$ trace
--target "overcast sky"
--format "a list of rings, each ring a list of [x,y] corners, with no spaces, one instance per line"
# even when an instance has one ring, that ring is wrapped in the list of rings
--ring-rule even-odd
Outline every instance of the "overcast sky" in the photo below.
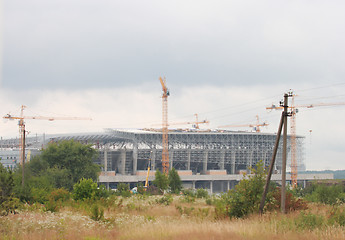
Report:
[[[263,132],[277,132],[280,112],[267,112],[265,108],[273,103],[278,104],[285,92],[293,88],[297,95],[295,104],[345,102],[345,47],[345,1],[245,1],[205,1],[201,0],[165,1],[67,0],[2,0],[2,74],[0,94],[1,107],[0,114],[12,113],[19,114],[20,104],[27,104],[26,115],[93,117],[93,121],[62,121],[50,122],[27,120],[27,127],[31,134],[100,131],[105,127],[123,128],[151,127],[153,123],[161,123],[161,88],[158,77],[165,76],[171,92],[169,99],[169,118],[170,122],[192,121],[195,113],[199,113],[199,119],[209,119],[210,125],[203,128],[216,128],[221,125],[232,124],[255,123],[257,114],[270,124]],[[297,133],[305,137],[307,169],[345,169],[345,111],[345,106],[308,109],[301,108],[297,116]],[[15,122],[4,123],[0,122],[0,136],[13,138],[19,134]]]

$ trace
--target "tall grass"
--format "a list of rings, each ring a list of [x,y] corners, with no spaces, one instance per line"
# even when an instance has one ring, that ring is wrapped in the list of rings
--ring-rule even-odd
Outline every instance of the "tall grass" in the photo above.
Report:
[[[23,239],[28,240],[35,239],[60,239],[73,240],[86,239],[90,240],[117,239],[125,240],[136,239],[176,239],[180,240],[189,239],[198,239],[202,240],[215,239],[304,239],[308,240],[321,239],[345,239],[345,230],[343,225],[345,208],[342,204],[336,207],[311,203],[307,211],[298,211],[283,215],[278,212],[269,212],[263,215],[253,214],[243,219],[231,219],[215,220],[215,206],[206,205],[205,199],[197,199],[193,202],[184,201],[184,196],[174,196],[172,202],[168,205],[160,203],[161,196],[144,197],[134,196],[129,198],[115,197],[105,200],[100,200],[96,202],[80,202],[70,200],[64,204],[58,212],[46,212],[43,205],[27,206],[18,214],[0,217],[0,239]],[[99,206],[98,213],[94,207],[94,213],[90,212],[95,204]],[[104,208],[104,215],[99,211]]]

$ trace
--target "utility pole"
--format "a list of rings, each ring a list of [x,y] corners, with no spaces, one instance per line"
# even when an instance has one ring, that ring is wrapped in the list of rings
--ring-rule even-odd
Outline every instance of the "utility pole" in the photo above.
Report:
[[[259,210],[260,214],[262,214],[266,198],[273,169],[278,148],[281,134],[283,128],[283,145],[282,168],[282,173],[281,196],[281,211],[282,213],[286,213],[285,201],[286,201],[286,173],[287,151],[287,117],[292,115],[288,111],[288,97],[292,96],[290,92],[289,94],[284,94],[284,102],[280,102],[280,105],[285,109],[282,113],[280,122],[277,134],[275,145],[273,152],[272,158],[270,164],[265,186],[260,205]]]
[[[269,188],[269,185],[275,162],[277,152],[279,144],[281,134],[284,123],[285,115],[284,117],[284,112],[282,112],[281,118],[277,134],[275,145],[273,152],[273,153],[269,168],[269,171],[267,175],[266,182],[262,198],[259,209],[260,215],[261,213],[262,215],[267,193]]]
[[[285,205],[286,201],[286,173],[287,153],[287,118],[289,114],[288,111],[288,99],[289,95],[288,94],[284,94],[284,101],[283,105],[284,109],[283,115],[284,113],[284,119],[283,138],[283,147],[282,166],[282,176],[281,195],[281,211],[282,213],[286,213],[286,209]]]

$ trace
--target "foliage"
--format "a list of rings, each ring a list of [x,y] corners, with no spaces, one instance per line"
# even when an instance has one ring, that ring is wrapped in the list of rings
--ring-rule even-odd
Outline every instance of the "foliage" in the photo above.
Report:
[[[6,170],[0,162],[0,205],[1,205],[8,200],[11,196],[13,190],[14,184],[13,174],[11,170]]]
[[[208,191],[205,189],[199,188],[201,189],[197,189],[196,193],[196,197],[199,198],[208,198]]]
[[[0,215],[8,215],[10,212],[15,213],[15,210],[19,207],[20,203],[19,199],[13,196],[14,182],[13,172],[11,170],[5,169],[1,163],[0,164]]]
[[[311,213],[306,213],[302,211],[297,218],[296,220],[295,218],[295,223],[298,229],[303,230],[312,230],[316,228],[322,228],[325,224],[325,220],[324,216],[320,215],[316,215]]]
[[[169,185],[169,180],[167,175],[162,173],[158,170],[156,170],[155,177],[155,181],[154,179],[153,184],[157,187],[159,188],[162,193],[166,190],[168,189]]]
[[[117,186],[117,195],[124,197],[130,197],[131,195],[130,189],[128,184],[124,183],[119,183]]]
[[[182,182],[178,173],[175,169],[176,168],[172,168],[172,170],[170,170],[168,175],[169,185],[170,189],[172,193],[179,194],[182,188]]]
[[[91,212],[90,216],[92,220],[97,221],[103,220],[104,218],[104,209],[102,208],[97,204],[93,204],[91,208]]]
[[[196,195],[194,190],[192,189],[183,189],[182,192],[183,195],[192,196],[190,197],[195,197]]]
[[[167,206],[171,204],[173,200],[173,199],[172,195],[168,194],[165,194],[164,196],[159,199],[156,200],[157,203],[162,204]]]
[[[343,202],[345,202],[345,198],[344,187],[341,185],[329,185],[331,186],[324,184],[316,184],[314,183],[309,187],[305,189],[305,198],[310,201],[314,202],[318,202],[326,204],[334,204],[338,201]]]
[[[253,175],[244,175],[244,177],[235,188],[222,195],[221,198],[215,201],[216,211],[217,218],[229,217],[231,218],[233,217],[238,218],[243,217],[251,213],[258,211],[265,182],[265,174],[263,162],[259,162],[256,169],[252,169]]]
[[[98,152],[90,146],[92,145],[87,145],[71,140],[68,141],[63,141],[56,143],[51,143],[42,151],[40,155],[36,156],[28,163],[28,171],[26,171],[27,178],[29,178],[29,182],[32,177],[44,178],[51,186],[51,188],[64,188],[68,190],[73,190],[73,185],[83,178],[90,178],[96,181],[100,170],[99,165],[92,163]]]
[[[286,190],[286,194],[285,203],[285,208],[287,212],[299,210],[305,210],[309,207],[307,207],[307,202],[301,198],[297,198],[293,193],[293,191]],[[276,187],[275,189],[270,191],[267,197],[266,206],[266,210],[279,210],[281,207],[281,189],[280,187]]]
[[[343,209],[341,210],[338,205],[335,205],[331,211],[330,214],[328,222],[331,225],[338,225],[344,227],[345,225],[345,209]]]
[[[94,199],[95,199],[98,193],[97,184],[91,179],[84,179],[84,178],[74,185],[73,190],[73,199],[77,200]]]

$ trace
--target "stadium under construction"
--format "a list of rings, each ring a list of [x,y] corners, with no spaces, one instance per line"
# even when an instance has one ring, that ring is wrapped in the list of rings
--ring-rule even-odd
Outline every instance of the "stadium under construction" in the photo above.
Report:
[[[242,178],[244,172],[249,173],[250,167],[254,167],[259,161],[263,161],[267,167],[270,163],[276,138],[276,134],[265,133],[219,130],[195,130],[177,129],[168,131],[169,145],[169,168],[175,168],[178,172],[185,188],[206,188],[213,192],[221,192],[232,188]],[[119,182],[126,182],[134,186],[139,182],[145,181],[149,159],[151,159],[151,170],[149,178],[151,182],[154,178],[155,170],[162,170],[162,132],[153,129],[125,130],[108,129],[103,133],[93,133],[54,135],[46,135],[26,138],[26,151],[33,155],[39,153],[40,149],[50,142],[73,139],[80,142],[91,144],[100,152],[99,157],[94,161],[102,166],[102,172],[98,181],[110,188],[115,188]],[[0,141],[2,163],[9,166],[19,162],[19,139],[8,139]],[[298,170],[305,171],[304,154],[304,137],[296,136],[296,142]],[[282,144],[280,144],[272,178],[277,181],[281,180],[282,151]],[[333,179],[333,174],[316,174],[310,175],[298,174],[298,182],[303,185],[307,180],[319,179]],[[288,136],[288,160],[290,153],[290,139]],[[287,180],[291,180],[288,173]]]

